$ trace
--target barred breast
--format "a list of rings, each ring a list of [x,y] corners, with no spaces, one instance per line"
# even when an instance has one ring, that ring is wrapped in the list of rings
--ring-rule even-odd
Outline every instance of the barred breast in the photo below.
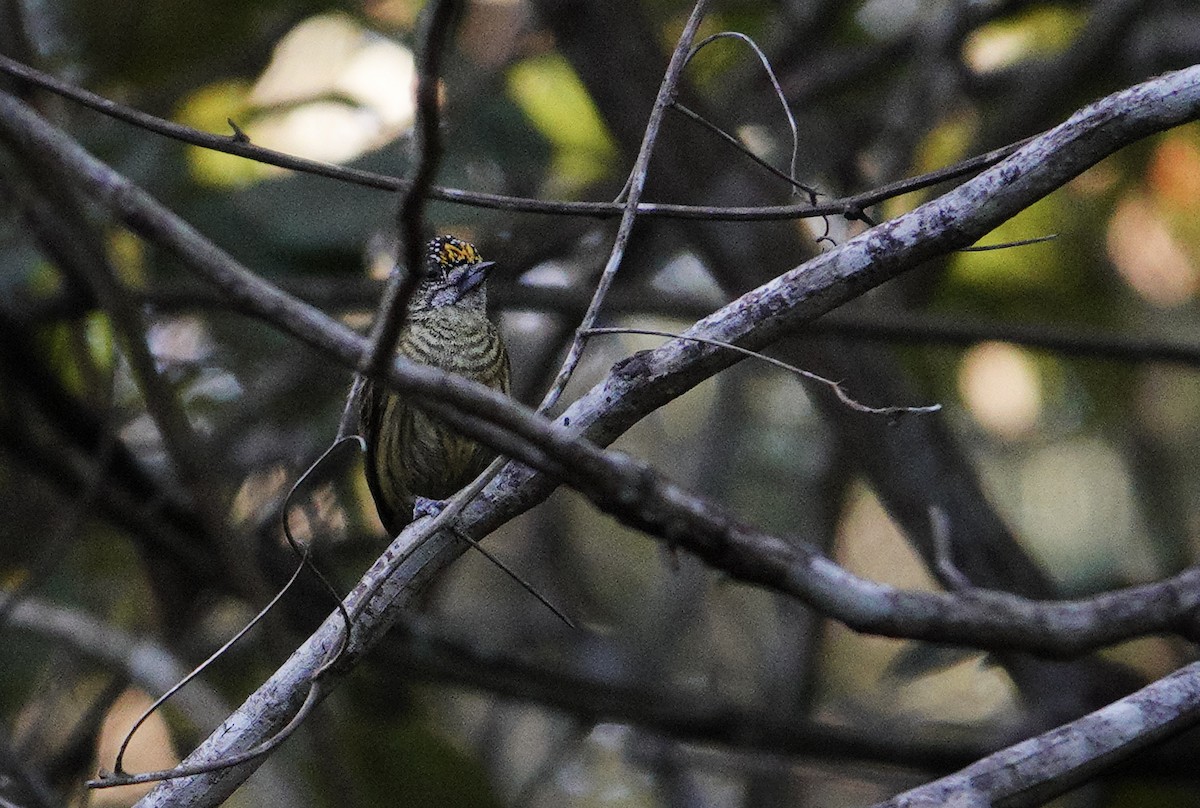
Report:
[[[378,446],[368,450],[366,476],[387,530],[396,534],[410,519],[415,498],[446,499],[477,476],[493,458],[495,454],[407,402],[402,395],[376,388],[362,401],[362,422],[379,436]],[[401,335],[397,352],[416,362],[446,369],[506,393],[509,386],[509,359],[496,326],[481,313],[452,307],[435,311],[415,313]]]

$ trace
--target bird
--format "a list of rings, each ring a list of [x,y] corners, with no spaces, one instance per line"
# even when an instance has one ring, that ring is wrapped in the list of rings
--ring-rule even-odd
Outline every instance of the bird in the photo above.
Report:
[[[365,476],[380,519],[390,535],[396,535],[414,518],[439,512],[441,503],[480,474],[496,454],[413,404],[407,397],[360,376],[351,395],[357,399],[360,432],[366,444]],[[441,235],[428,242],[424,264],[396,348],[397,354],[420,364],[437,367],[481,383],[507,395],[510,387],[510,364],[507,349],[498,329],[486,314],[486,278],[495,262],[484,261],[474,245],[453,236]]]

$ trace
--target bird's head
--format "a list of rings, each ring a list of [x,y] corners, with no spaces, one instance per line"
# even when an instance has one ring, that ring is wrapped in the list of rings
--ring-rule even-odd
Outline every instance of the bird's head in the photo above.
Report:
[[[483,261],[474,245],[449,235],[442,235],[428,242],[423,276],[414,294],[414,306],[421,308],[436,309],[453,305],[462,305],[483,310],[486,302],[484,281],[494,262]]]

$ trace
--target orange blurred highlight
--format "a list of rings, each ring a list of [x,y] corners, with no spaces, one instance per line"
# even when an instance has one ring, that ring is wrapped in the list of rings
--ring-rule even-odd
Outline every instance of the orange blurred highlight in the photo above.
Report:
[[[1197,272],[1186,252],[1176,240],[1159,212],[1142,194],[1130,194],[1119,202],[1109,222],[1106,241],[1108,253],[1119,274],[1136,293],[1151,303],[1166,307],[1179,306],[1191,300],[1196,294],[1198,282]]]
[[[1164,140],[1155,150],[1148,168],[1148,181],[1155,195],[1174,206],[1191,210],[1200,199],[1200,146],[1191,140],[1180,137],[1171,137]]]

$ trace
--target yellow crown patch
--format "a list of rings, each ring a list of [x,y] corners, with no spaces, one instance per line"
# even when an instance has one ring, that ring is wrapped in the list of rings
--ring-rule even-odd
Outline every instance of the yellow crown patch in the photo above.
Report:
[[[452,236],[445,235],[437,237],[429,242],[427,256],[429,265],[444,272],[455,267],[471,265],[480,263],[482,259],[478,251],[474,245]]]

